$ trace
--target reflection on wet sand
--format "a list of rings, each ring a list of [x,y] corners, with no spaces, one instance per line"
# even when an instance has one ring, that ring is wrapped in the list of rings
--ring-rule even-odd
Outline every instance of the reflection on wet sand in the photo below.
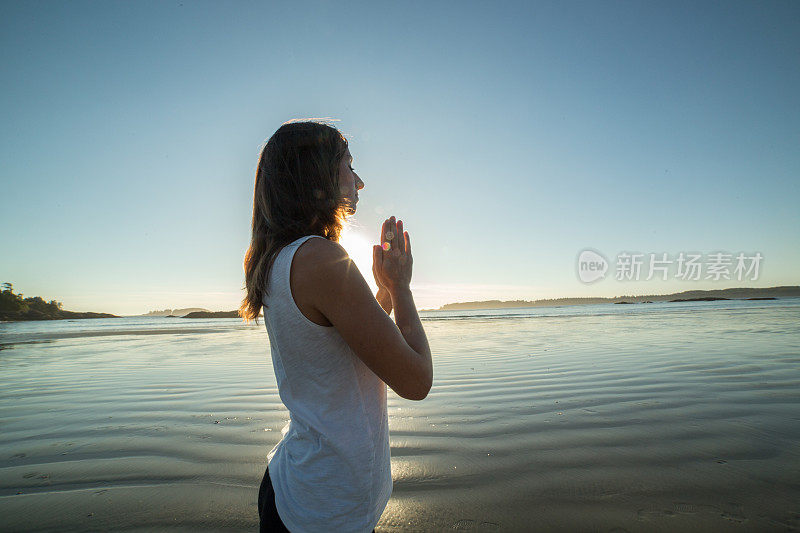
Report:
[[[800,403],[800,305],[752,303],[752,307],[719,305],[682,312],[624,311],[583,316],[425,321],[437,369],[434,387],[425,402],[409,402],[389,393],[394,493],[377,529],[385,531],[466,531],[579,530],[658,531],[695,530],[785,530],[800,527],[797,514],[800,425],[796,414]],[[164,319],[107,330],[17,331],[3,324],[3,384],[0,390],[0,508],[8,529],[136,529],[161,528],[253,530],[257,523],[255,501],[267,451],[277,442],[288,415],[277,394],[265,331],[231,320],[163,327]],[[12,335],[29,337],[9,344]]]

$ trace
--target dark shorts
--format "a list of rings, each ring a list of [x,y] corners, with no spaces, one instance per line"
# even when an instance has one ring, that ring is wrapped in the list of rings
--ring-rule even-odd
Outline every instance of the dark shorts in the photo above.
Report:
[[[273,532],[288,533],[288,531],[282,522],[278,514],[275,503],[275,494],[271,482],[267,468],[261,483],[258,496],[258,509],[260,520],[260,533]]]
[[[275,494],[271,482],[267,468],[261,483],[258,496],[258,508],[260,520],[260,533],[268,532],[288,533],[288,529],[283,524],[278,514],[275,503]]]

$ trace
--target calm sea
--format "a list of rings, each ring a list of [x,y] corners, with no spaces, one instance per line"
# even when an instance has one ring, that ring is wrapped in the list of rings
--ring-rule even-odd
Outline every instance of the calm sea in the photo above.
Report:
[[[377,529],[385,531],[800,531],[800,299],[775,300],[613,305],[421,313],[434,355],[435,377],[432,393],[422,402],[407,401],[388,393],[394,493]],[[256,530],[256,498],[267,455],[289,417],[278,396],[264,324],[247,326],[235,319],[132,318],[0,324],[0,530]]]

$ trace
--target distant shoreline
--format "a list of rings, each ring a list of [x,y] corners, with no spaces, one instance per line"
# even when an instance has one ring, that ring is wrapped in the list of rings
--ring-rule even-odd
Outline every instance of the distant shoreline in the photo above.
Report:
[[[766,288],[733,288],[713,290],[694,290],[668,294],[634,295],[625,295],[607,298],[599,297],[544,299],[529,301],[523,300],[505,301],[495,300],[451,303],[444,305],[437,309],[419,309],[419,311],[430,312],[468,310],[526,308],[535,307],[551,307],[599,304],[627,304],[665,302],[707,301],[722,300],[770,300],[795,297],[800,297],[800,286],[778,286]],[[120,316],[106,313],[84,312],[74,312],[55,309],[50,313],[46,314],[35,311],[28,311],[24,313],[0,313],[0,322],[12,322],[46,320],[150,317],[202,319],[223,318],[239,318],[238,311],[212,311],[202,308],[186,308],[174,310],[154,311],[140,315]],[[165,314],[176,312],[187,314]]]
[[[76,312],[59,310],[57,314],[46,314],[39,312],[28,312],[24,314],[6,314],[0,315],[0,322],[44,321],[61,320],[88,319],[111,318],[124,318],[121,316],[107,313],[85,312]]]
[[[524,300],[506,301],[495,300],[451,303],[444,305],[437,309],[420,309],[427,312],[465,310],[496,309],[536,307],[545,307],[598,304],[639,303],[689,301],[708,301],[712,299],[737,300],[760,299],[775,299],[791,297],[800,297],[800,286],[780,286],[765,288],[734,288],[711,290],[692,290],[669,294],[631,295],[625,295],[607,298],[599,297],[544,299],[529,301]]]
[[[239,318],[238,311],[228,311],[206,312],[201,311],[197,312],[193,312],[181,317],[182,318]]]

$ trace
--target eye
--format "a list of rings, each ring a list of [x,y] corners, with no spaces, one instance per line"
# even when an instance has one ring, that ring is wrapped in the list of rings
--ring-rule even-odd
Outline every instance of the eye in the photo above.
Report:
[[[349,165],[350,170],[353,171],[355,170],[353,166],[351,165]]]

